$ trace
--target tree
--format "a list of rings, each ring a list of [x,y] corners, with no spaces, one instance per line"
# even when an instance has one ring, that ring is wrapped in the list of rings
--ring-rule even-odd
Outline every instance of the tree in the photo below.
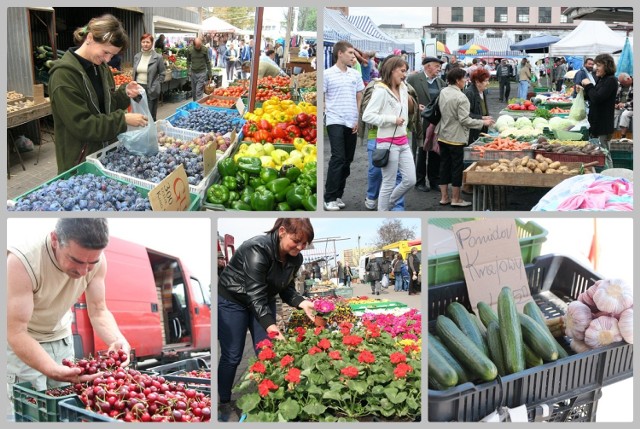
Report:
[[[254,28],[255,20],[255,7],[209,7],[209,12],[205,18],[211,16],[215,16],[243,30],[251,30]]]
[[[404,240],[410,240],[415,238],[415,227],[405,227],[400,219],[385,219],[379,227],[377,231],[377,236],[371,244],[377,248],[380,248],[393,242]]]
[[[313,7],[299,7],[298,29],[296,30],[303,31],[317,31],[317,8]]]

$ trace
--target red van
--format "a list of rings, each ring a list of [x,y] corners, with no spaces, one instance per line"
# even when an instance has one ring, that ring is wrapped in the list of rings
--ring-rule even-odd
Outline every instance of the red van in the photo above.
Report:
[[[108,309],[112,312],[121,331],[130,344],[137,360],[155,358],[162,361],[186,358],[191,352],[211,350],[211,313],[210,290],[191,275],[183,262],[177,257],[153,250],[139,244],[112,237],[105,251],[107,263],[106,288],[106,300]],[[76,357],[83,357],[107,349],[107,345],[94,333],[88,314],[84,293],[73,307],[73,332]]]

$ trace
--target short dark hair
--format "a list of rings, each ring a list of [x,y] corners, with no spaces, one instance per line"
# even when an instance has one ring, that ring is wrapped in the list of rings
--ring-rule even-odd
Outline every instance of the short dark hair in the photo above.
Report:
[[[604,67],[604,71],[606,76],[614,75],[616,71],[616,66],[613,57],[609,54],[600,54],[596,56],[594,62],[600,64]]]
[[[142,41],[146,39],[150,39],[150,40],[153,44],[154,40],[154,39],[152,35],[148,33],[145,33],[141,36],[140,41]]]
[[[241,67],[242,69],[249,68],[250,70],[251,66],[251,61],[245,61],[241,64]]]
[[[56,222],[55,230],[58,240],[61,245],[67,245],[70,241],[74,241],[80,246],[86,249],[99,250],[104,249],[108,245],[109,237],[108,223],[106,218],[61,218]]]
[[[349,49],[354,47],[353,46],[350,42],[344,41],[340,41],[336,43],[335,44],[333,50],[333,58],[334,62],[337,61],[338,55],[341,52],[345,52]]]
[[[269,231],[265,231],[269,234],[276,231],[282,226],[288,234],[299,234],[304,235],[308,244],[312,242],[314,238],[314,230],[309,218],[277,218],[275,223],[273,227]]]
[[[472,64],[477,64],[478,60],[477,58],[473,58],[472,60]]]
[[[594,59],[590,57],[589,57],[585,59],[584,62],[585,63],[589,61],[594,61]]]
[[[269,56],[275,53],[276,52],[272,49],[270,49],[265,52],[266,56]]]
[[[473,83],[480,82],[482,82],[490,78],[490,73],[486,70],[483,68],[478,68],[473,72],[471,73],[470,78]]]
[[[466,76],[466,72],[463,68],[459,67],[453,67],[446,75],[446,79],[448,83],[448,84],[452,85],[456,84],[458,80]]]

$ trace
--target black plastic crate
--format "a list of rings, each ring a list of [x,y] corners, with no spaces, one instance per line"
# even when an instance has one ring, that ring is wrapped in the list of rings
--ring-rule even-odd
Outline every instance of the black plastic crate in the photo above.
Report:
[[[189,376],[185,373],[195,370],[201,370],[210,371],[210,368],[206,361],[200,358],[193,358],[191,359],[183,360],[172,363],[150,368],[147,371],[162,375],[167,381],[182,382],[187,384],[191,387],[197,387],[209,393],[211,389],[211,379],[192,377]]]
[[[107,416],[101,415],[92,411],[85,409],[85,406],[78,396],[69,398],[59,402],[59,413],[61,422],[124,422],[124,421],[111,418]]]
[[[553,411],[549,418],[550,422],[571,414],[573,421],[594,421],[600,388],[633,376],[633,345],[620,342],[601,348],[578,354],[500,378],[491,382],[481,384],[465,383],[443,391],[428,390],[429,421],[456,421],[471,422],[480,420],[501,406],[512,408],[526,404],[532,421],[536,406],[549,405]],[[547,318],[564,314],[566,306],[601,277],[571,258],[557,255],[543,255],[526,267],[531,294]],[[428,309],[429,325],[431,330],[437,316],[445,313],[446,306],[453,301],[457,301],[470,308],[465,281],[460,281],[429,288]]]
[[[58,404],[63,400],[69,398],[75,398],[78,396],[74,394],[56,397],[47,395],[44,391],[34,391],[30,382],[14,383],[13,390],[13,400],[15,420],[19,422],[54,422],[59,421],[58,414]],[[30,402],[31,398],[35,402]],[[60,388],[65,388],[65,385]]]

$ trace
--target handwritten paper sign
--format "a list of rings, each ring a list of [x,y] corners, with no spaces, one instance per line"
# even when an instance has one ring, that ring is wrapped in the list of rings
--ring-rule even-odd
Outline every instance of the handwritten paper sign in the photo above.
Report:
[[[203,152],[203,163],[204,175],[206,178],[215,165],[217,160],[216,154],[217,146],[217,141],[213,141],[206,146]]]
[[[190,197],[188,179],[183,165],[181,163],[173,172],[160,182],[157,186],[150,190],[148,195],[153,211],[185,211],[188,207],[190,203]]]
[[[242,100],[242,98],[238,98],[238,99],[236,102],[236,107],[241,116],[243,116],[246,108],[244,103]]]
[[[511,219],[486,219],[476,221],[460,223],[453,226],[454,237],[458,248],[469,295],[471,306],[475,313],[478,301],[483,301],[497,309],[497,297],[503,287],[507,286],[512,289],[517,306],[520,311],[525,303],[531,300],[529,286],[519,245],[515,220]]]

